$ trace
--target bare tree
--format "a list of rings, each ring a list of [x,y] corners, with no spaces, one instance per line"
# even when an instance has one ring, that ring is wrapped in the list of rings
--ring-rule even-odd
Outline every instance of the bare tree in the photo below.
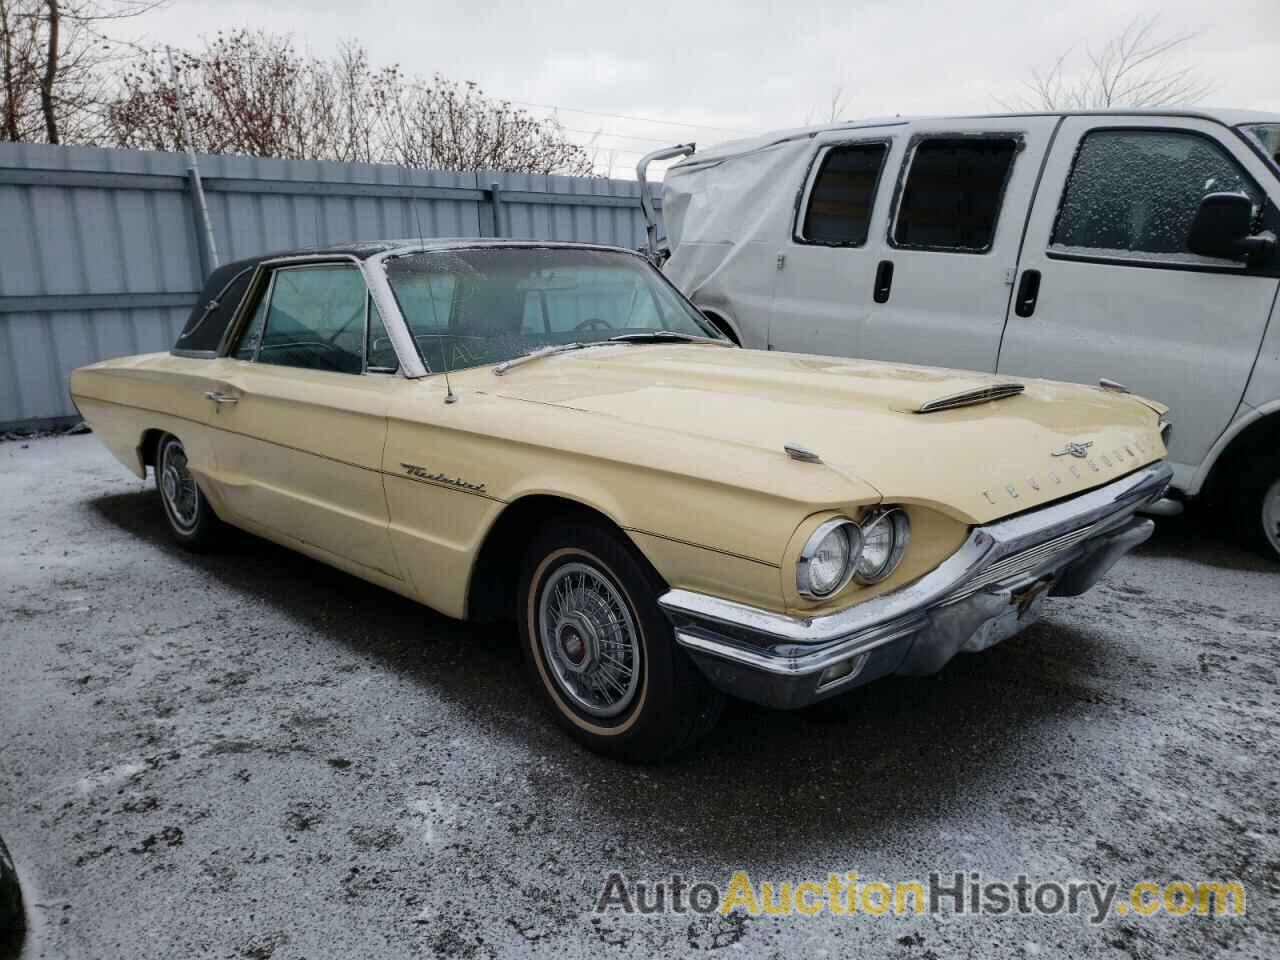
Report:
[[[106,105],[110,98],[109,72],[130,50],[128,45],[109,38],[103,29],[109,22],[137,16],[164,4],[164,0],[0,0],[0,139],[55,143],[66,142],[96,142],[105,129]]]
[[[568,140],[557,120],[536,118],[506,101],[490,99],[474,82],[458,83],[437,75],[425,83],[405,83],[397,72],[386,70],[378,76],[377,95],[382,106],[379,116],[387,160],[406,166],[453,170],[493,170],[542,174],[592,175],[594,166],[589,149]]]
[[[437,76],[426,82],[411,81],[395,66],[374,70],[360,44],[347,43],[330,59],[300,55],[289,37],[242,30],[218,35],[199,51],[176,54],[177,88],[160,51],[152,51],[137,59],[123,77],[123,92],[110,109],[110,140],[115,146],[164,150],[183,149],[178,103],[180,87],[197,151],[269,157],[386,163],[451,170],[489,169],[514,172],[592,174],[594,165],[588,149],[569,141],[556,121],[535,118],[505,101],[489,98],[473,83],[459,83]]]
[[[828,123],[832,124],[843,121],[847,106],[847,98],[843,83],[832,88],[828,101],[817,109],[809,109],[804,116],[803,125],[807,126],[817,123]]]
[[[1185,49],[1196,34],[1161,35],[1157,16],[1144,20],[1136,19],[1099,48],[1085,47],[1082,65],[1078,65],[1071,49],[1060,55],[1047,70],[1033,69],[1026,83],[1026,93],[1009,101],[1000,101],[1006,108],[1042,110],[1087,110],[1125,107],[1146,108],[1192,104],[1205,97],[1212,87],[1191,67],[1176,64],[1174,57]]]

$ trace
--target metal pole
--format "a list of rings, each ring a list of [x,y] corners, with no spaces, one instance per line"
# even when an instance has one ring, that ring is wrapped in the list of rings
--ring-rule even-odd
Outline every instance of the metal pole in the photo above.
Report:
[[[174,88],[187,156],[188,166],[188,174],[192,189],[197,215],[203,230],[208,262],[206,274],[210,273],[219,266],[219,258],[214,234],[206,203],[191,131],[185,107],[185,99],[170,47],[166,47],[171,79]]]
[[[489,189],[493,220],[493,236],[498,237],[504,237],[503,210],[500,183],[492,182]]]

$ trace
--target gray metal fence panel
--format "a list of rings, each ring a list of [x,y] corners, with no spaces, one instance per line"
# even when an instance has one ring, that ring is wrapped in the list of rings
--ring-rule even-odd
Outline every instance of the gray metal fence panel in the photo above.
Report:
[[[0,143],[0,430],[42,425],[75,415],[66,389],[73,368],[108,357],[169,349],[202,285],[206,260],[191,201],[183,154]],[[219,254],[223,262],[274,250],[380,238],[487,236],[597,242],[635,248],[644,242],[644,226],[635,182],[573,177],[412,170],[393,166],[201,155],[200,167]]]

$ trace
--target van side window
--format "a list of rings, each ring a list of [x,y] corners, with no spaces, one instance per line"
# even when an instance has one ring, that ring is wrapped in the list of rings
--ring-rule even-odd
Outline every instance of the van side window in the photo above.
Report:
[[[1188,234],[1202,198],[1209,193],[1230,192],[1245,193],[1259,206],[1262,199],[1259,189],[1222,147],[1203,135],[1167,130],[1097,130],[1086,135],[1080,145],[1066,185],[1050,242],[1051,251],[1103,253],[1122,256],[1136,254],[1164,261],[1199,259],[1187,249]]]
[[[912,153],[892,232],[892,242],[896,247],[972,253],[989,252],[993,243],[998,216],[1014,158],[1019,149],[1019,140],[1010,137],[931,137],[920,141]]]
[[[810,193],[800,234],[796,239],[813,243],[847,246],[862,246],[866,243],[877,187],[888,146],[881,142],[832,147],[823,158]]]

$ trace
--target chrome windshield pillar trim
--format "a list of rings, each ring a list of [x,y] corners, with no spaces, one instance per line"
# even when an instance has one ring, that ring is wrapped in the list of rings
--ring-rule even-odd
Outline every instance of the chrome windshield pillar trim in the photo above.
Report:
[[[423,361],[389,284],[383,264],[385,254],[363,259],[359,264],[367,286],[380,315],[397,356],[401,375],[407,378],[416,379],[429,375],[430,371]]]
[[[961,547],[925,576],[897,590],[833,613],[814,617],[787,615],[684,589],[669,590],[658,601],[674,626],[678,643],[693,650],[775,674],[811,673],[835,660],[865,652],[920,628],[934,609],[949,603],[960,603],[980,592],[1028,581],[1080,559],[1132,518],[1136,510],[1162,497],[1173,474],[1167,463],[1157,462],[1102,487],[1029,512],[973,529]]]

